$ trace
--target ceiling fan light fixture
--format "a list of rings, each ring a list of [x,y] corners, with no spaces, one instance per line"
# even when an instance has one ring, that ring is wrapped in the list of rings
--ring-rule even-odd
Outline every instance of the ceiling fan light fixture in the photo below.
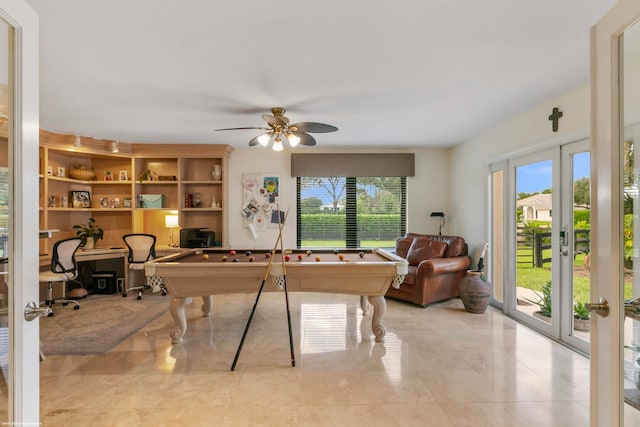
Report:
[[[281,138],[277,137],[274,141],[273,144],[272,149],[277,152],[279,152],[283,150],[283,146]]]
[[[297,146],[299,144],[300,140],[300,138],[294,134],[290,132],[289,131],[286,135],[287,138],[291,147],[293,148]]]
[[[257,138],[257,140],[261,146],[266,147],[268,144],[271,138],[272,134],[269,132],[268,132],[261,135]]]

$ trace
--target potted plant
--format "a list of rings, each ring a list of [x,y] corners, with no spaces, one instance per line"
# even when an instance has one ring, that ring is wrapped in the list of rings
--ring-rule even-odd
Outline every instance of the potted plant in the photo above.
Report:
[[[586,307],[586,304],[583,302],[576,302],[574,305],[574,329],[580,331],[590,331],[590,314]]]
[[[553,282],[549,281],[542,287],[541,294],[534,290],[533,292],[538,296],[538,301],[534,301],[524,298],[526,300],[530,302],[539,306],[539,310],[533,313],[534,317],[538,317],[546,321],[552,316],[552,299],[551,295],[552,287],[552,283]]]
[[[94,218],[90,218],[86,224],[73,225],[73,229],[77,229],[76,235],[83,240],[81,244],[84,248],[89,249],[93,248],[96,241],[103,239],[104,231],[103,229],[95,224],[96,220]]]

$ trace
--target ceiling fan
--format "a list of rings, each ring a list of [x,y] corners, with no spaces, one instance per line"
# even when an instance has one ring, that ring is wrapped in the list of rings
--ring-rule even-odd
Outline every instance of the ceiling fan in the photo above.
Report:
[[[272,147],[274,151],[281,151],[283,148],[282,140],[284,139],[288,141],[291,147],[299,145],[313,146],[316,145],[315,138],[308,133],[325,133],[337,131],[337,127],[323,123],[311,122],[301,122],[293,124],[289,124],[289,119],[284,115],[285,111],[283,108],[271,108],[272,115],[265,114],[261,116],[267,123],[268,127],[244,127],[217,129],[214,131],[241,130],[247,130],[254,129],[267,131],[249,141],[249,146],[253,146],[260,145],[266,148],[273,139],[273,145]]]

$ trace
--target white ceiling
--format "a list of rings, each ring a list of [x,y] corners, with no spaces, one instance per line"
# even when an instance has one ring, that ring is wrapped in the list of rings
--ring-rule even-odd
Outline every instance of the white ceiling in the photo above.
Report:
[[[357,0],[90,0],[28,0],[40,17],[40,73],[41,127],[53,131],[135,142],[211,143],[243,148],[259,131],[212,132],[217,128],[265,125],[260,116],[274,107],[284,107],[291,122],[314,121],[337,125],[339,132],[315,135],[319,147],[444,147],[454,145],[482,132],[512,116],[589,81],[589,28],[614,4],[616,0]]]

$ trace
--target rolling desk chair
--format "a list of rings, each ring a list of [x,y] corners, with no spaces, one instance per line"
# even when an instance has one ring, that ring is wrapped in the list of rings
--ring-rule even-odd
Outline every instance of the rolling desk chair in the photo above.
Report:
[[[155,249],[156,235],[138,233],[124,235],[123,239],[129,250],[128,258],[129,268],[132,272],[144,270],[144,263],[156,257]],[[163,284],[157,284],[152,282],[153,278],[147,277],[144,285],[134,286],[124,290],[122,296],[126,298],[127,292],[134,291],[138,291],[137,299],[141,300],[143,291],[149,289],[157,290],[161,291],[163,296],[168,292]]]
[[[80,309],[80,305],[77,301],[64,298],[53,299],[53,282],[62,282],[65,287],[68,281],[72,281],[77,277],[78,271],[75,255],[82,241],[80,238],[69,238],[55,242],[53,249],[53,254],[49,271],[44,271],[39,273],[39,281],[48,283],[46,300],[41,303],[51,308],[56,302],[61,302],[63,306],[74,303],[74,310]],[[54,313],[52,309],[48,315],[53,317]],[[66,295],[66,288],[63,294]]]

